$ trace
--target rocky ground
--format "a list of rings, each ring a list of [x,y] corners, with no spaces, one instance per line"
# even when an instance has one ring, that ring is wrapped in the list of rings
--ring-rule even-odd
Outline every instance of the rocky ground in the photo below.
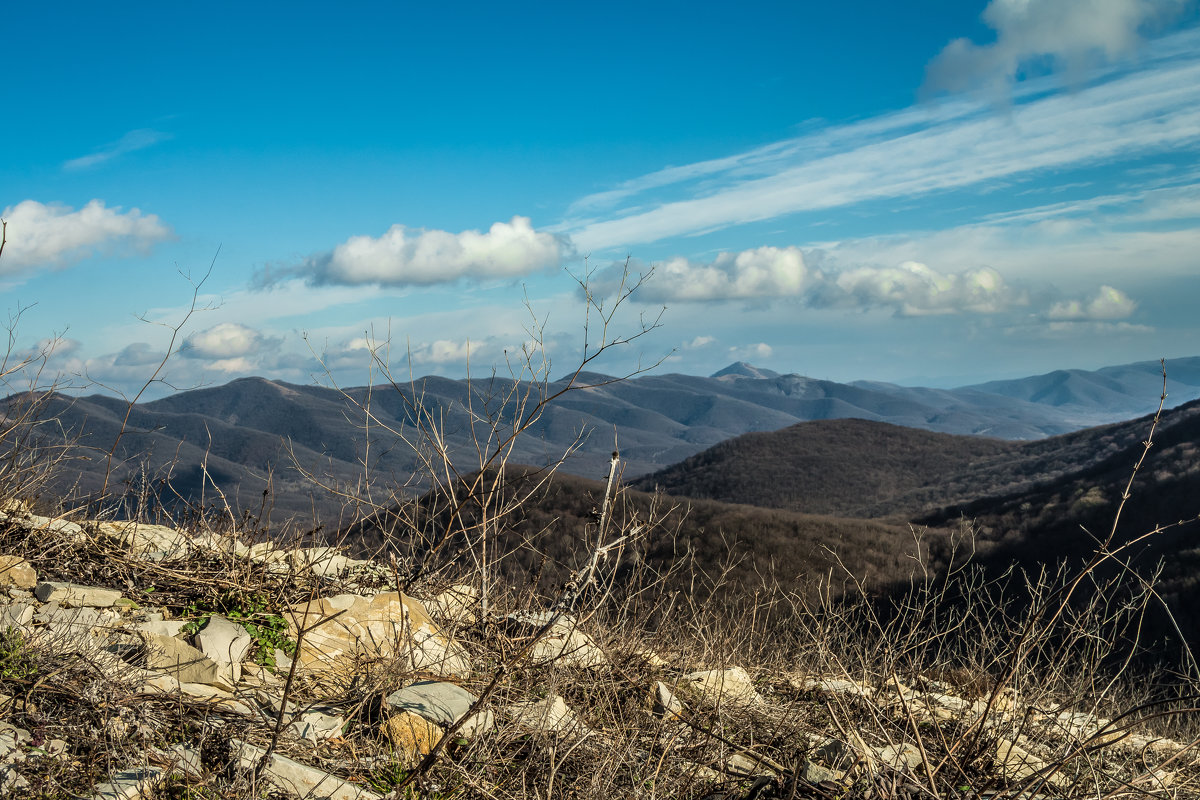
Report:
[[[481,605],[479,585],[469,581],[398,592],[394,565],[349,559],[331,548],[282,548],[271,543],[245,544],[232,534],[39,516],[11,502],[0,517],[0,796],[7,798],[452,798],[643,797],[647,798],[1200,797],[1200,765],[1188,729],[1178,705],[1106,708],[1079,695],[1064,706],[1028,679],[1003,681],[949,670],[897,670],[851,662],[815,633],[807,656],[788,663],[725,647],[704,640],[709,631],[684,614],[660,614],[654,628],[605,609],[500,595]]]

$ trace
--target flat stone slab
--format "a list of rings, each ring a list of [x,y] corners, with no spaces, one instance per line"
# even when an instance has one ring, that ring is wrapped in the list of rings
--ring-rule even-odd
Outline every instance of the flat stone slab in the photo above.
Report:
[[[388,695],[384,703],[399,711],[409,711],[444,728],[449,728],[468,713],[472,705],[478,700],[477,696],[453,683],[434,681],[420,681]],[[492,729],[494,725],[494,716],[491,711],[484,711],[476,714],[459,728],[459,733],[467,737]]]
[[[113,606],[123,593],[118,590],[87,586],[64,582],[45,581],[37,584],[34,595],[43,603],[56,602],[65,607],[81,607],[108,608]]]
[[[368,789],[348,782],[317,768],[306,765],[277,754],[272,754],[263,772],[264,776],[285,791],[310,800],[381,800],[382,796]],[[266,752],[263,748],[235,739],[231,743],[237,752],[240,765],[248,770],[254,768]]]
[[[120,771],[111,775],[109,781],[96,787],[92,800],[135,800],[144,796],[165,779],[168,774],[161,768],[150,766],[145,766]]]

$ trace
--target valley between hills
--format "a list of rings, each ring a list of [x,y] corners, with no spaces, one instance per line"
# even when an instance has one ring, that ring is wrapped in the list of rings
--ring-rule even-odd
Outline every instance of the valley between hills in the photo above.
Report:
[[[868,590],[906,584],[916,568],[947,569],[961,556],[961,537],[968,532],[975,561],[996,576],[1017,564],[1029,570],[1085,556],[1111,520],[1150,428],[1162,389],[1162,364],[1145,362],[1088,372],[1076,370],[947,390],[870,383],[838,384],[735,364],[711,376],[647,375],[620,382],[584,373],[577,388],[548,406],[506,450],[499,443],[523,410],[519,385],[497,379],[470,383],[431,376],[403,386],[337,390],[250,378],[178,394],[131,408],[111,397],[46,396],[33,437],[61,462],[46,495],[86,506],[108,479],[110,510],[176,519],[185,506],[284,537],[336,542],[363,556],[388,547],[411,559],[426,557],[406,541],[425,541],[447,504],[429,478],[468,493],[489,485],[507,511],[498,536],[498,571],[510,580],[552,594],[574,567],[594,515],[611,451],[620,450],[626,514],[656,520],[634,560],[663,572],[684,559],[711,582],[703,591],[733,597],[766,585],[819,593],[851,574]],[[1200,357],[1167,361],[1167,400],[1152,448],[1123,511],[1122,531],[1132,537],[1163,524],[1195,519],[1200,510]],[[1200,603],[1193,576],[1200,565],[1194,525],[1174,526],[1128,567],[1152,571],[1165,556],[1162,591],[1186,618]],[[474,444],[477,438],[504,457],[482,464]],[[449,563],[465,542],[440,547],[438,557]],[[416,517],[427,530],[421,537],[404,534]],[[1185,622],[1189,638],[1200,642],[1200,627]],[[463,490],[483,466],[488,477]],[[9,397],[9,418],[25,397]],[[437,419],[437,448],[427,436]]]

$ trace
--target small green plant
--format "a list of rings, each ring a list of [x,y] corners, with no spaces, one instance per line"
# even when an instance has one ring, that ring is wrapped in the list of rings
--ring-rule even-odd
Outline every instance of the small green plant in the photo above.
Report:
[[[19,631],[11,627],[0,630],[0,681],[9,682],[23,682],[36,677],[39,671],[37,662],[29,648],[28,644]]]
[[[241,625],[254,640],[255,644],[253,659],[258,664],[276,670],[275,650],[281,650],[290,657],[296,654],[296,642],[288,637],[288,621],[280,614],[273,611],[268,597],[261,593],[249,593],[235,590],[225,593],[214,604],[192,602],[183,611],[183,615],[192,618],[181,630],[184,635],[191,636],[203,629],[215,613]]]

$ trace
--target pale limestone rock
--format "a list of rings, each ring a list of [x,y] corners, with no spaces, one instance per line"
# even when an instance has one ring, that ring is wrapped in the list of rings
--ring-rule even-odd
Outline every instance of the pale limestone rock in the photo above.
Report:
[[[381,800],[381,796],[370,790],[345,781],[320,769],[305,765],[277,754],[272,754],[263,773],[270,781],[286,791],[309,800]],[[266,753],[263,748],[236,739],[232,742],[242,768],[253,769]]]
[[[254,544],[244,549],[245,555],[251,561],[267,565],[279,565],[285,567],[289,567],[291,562],[289,552],[281,548],[275,542],[267,541]]]
[[[292,717],[288,727],[289,732],[298,739],[306,740],[314,745],[327,740],[339,737],[346,723],[345,717],[341,715],[329,714],[316,710],[309,709],[301,712]]]
[[[137,624],[134,629],[137,631],[160,636],[175,637],[179,635],[184,627],[188,624],[188,620],[156,620],[152,619]]]
[[[28,530],[53,532],[75,541],[86,540],[88,536],[81,526],[77,523],[61,519],[41,516],[24,512],[15,513],[5,512],[0,512],[0,519],[6,519],[16,523]]]
[[[318,576],[331,578],[343,576],[355,568],[371,562],[349,558],[337,552],[336,548],[330,547],[313,547],[311,548],[299,548],[289,552],[289,562],[297,569],[305,569]]]
[[[528,655],[529,660],[535,663],[552,662],[560,666],[595,669],[609,666],[609,659],[588,635],[579,630],[574,619],[565,615],[560,615],[547,633],[534,643]],[[507,618],[509,622],[529,636],[534,635],[554,618],[555,612],[547,612],[510,614]]]
[[[209,684],[182,682],[176,677],[151,670],[144,670],[141,674],[141,691],[149,693],[153,690],[170,695],[184,695],[205,702],[215,708],[229,711],[244,716],[251,717],[257,715],[254,710],[231,693]]]
[[[193,546],[193,540],[186,534],[165,526],[126,521],[96,522],[97,532],[115,539],[132,554],[141,556],[154,555],[161,559],[185,556]]]
[[[253,642],[253,638],[244,627],[221,616],[213,615],[203,629],[196,634],[195,639],[197,648],[221,667],[222,675],[231,685],[239,682],[241,678],[242,662],[246,657]]]
[[[122,593],[118,590],[87,586],[63,582],[40,582],[35,589],[35,594],[39,601],[46,603],[55,602],[65,607],[84,607],[109,608],[120,598]]]
[[[142,634],[146,647],[146,666],[150,669],[160,671],[184,683],[208,684],[229,690],[233,688],[232,682],[226,678],[224,669],[215,661],[196,648],[178,639],[150,634]]]
[[[37,584],[37,573],[31,564],[23,558],[13,555],[0,555],[0,588],[14,588],[27,590],[35,588]]]
[[[801,776],[803,780],[815,784],[825,782],[829,782],[840,783],[845,777],[846,773],[840,770],[825,767],[810,761],[806,761],[802,769]]]
[[[874,749],[875,754],[879,761],[895,769],[914,771],[920,767],[923,761],[919,748],[912,744],[907,742],[893,744]]]
[[[388,695],[385,701],[386,705],[396,710],[410,711],[444,728],[449,728],[468,714],[472,706],[478,699],[474,694],[452,683],[433,681],[420,681]],[[494,728],[494,716],[489,709],[475,714],[458,728],[458,734],[468,738]]]
[[[648,648],[641,648],[633,652],[633,655],[639,658],[648,666],[655,669],[659,669],[669,666],[669,662],[656,652]]]
[[[443,729],[438,725],[411,711],[402,711],[389,717],[381,727],[381,734],[390,741],[397,753],[401,757],[410,765],[415,764],[422,756],[427,755],[443,736]]]
[[[107,782],[97,785],[91,800],[135,800],[148,796],[167,776],[166,770],[153,766],[143,766],[120,771],[110,775]]]
[[[353,669],[357,659],[397,658],[412,669],[444,675],[466,675],[469,671],[469,662],[463,649],[448,639],[435,624],[419,601],[395,591],[368,597],[351,594],[322,598],[292,607],[287,613],[290,635],[295,638],[299,629],[308,629],[297,655],[300,667],[344,678]]]
[[[651,691],[651,703],[655,712],[666,716],[678,716],[684,712],[685,706],[677,697],[670,687],[660,681],[656,681]]]
[[[1046,763],[1038,757],[1032,754],[1022,745],[1007,739],[1002,738],[997,741],[995,756],[997,767],[1002,775],[1011,780],[1022,781],[1030,779],[1047,767]],[[1056,775],[1049,780],[1051,784],[1058,782],[1062,777]]]
[[[508,711],[514,725],[528,730],[563,734],[568,733],[581,733],[590,732],[578,717],[567,705],[564,699],[558,695],[552,695],[543,699],[534,699],[518,702],[509,706]]]
[[[20,775],[12,765],[0,765],[0,796],[9,796],[9,793],[30,788],[30,785],[27,779]]]
[[[0,606],[0,630],[11,628],[26,631],[33,620],[35,611],[33,605],[17,603],[9,605]]]
[[[721,670],[708,670],[689,673],[681,679],[680,688],[685,689],[710,705],[730,704],[747,706],[760,705],[765,703],[746,671],[739,666]]]
[[[427,607],[434,615],[456,624],[470,624],[476,620],[475,610],[479,601],[479,589],[472,584],[454,584],[427,602]]]
[[[732,753],[725,759],[724,766],[726,773],[745,777],[754,776],[773,776],[777,774],[771,769],[758,760],[741,753]]]
[[[811,678],[802,682],[800,688],[805,691],[811,691],[828,694],[847,694],[867,698],[872,696],[875,690],[871,687],[852,680],[828,677]]]

